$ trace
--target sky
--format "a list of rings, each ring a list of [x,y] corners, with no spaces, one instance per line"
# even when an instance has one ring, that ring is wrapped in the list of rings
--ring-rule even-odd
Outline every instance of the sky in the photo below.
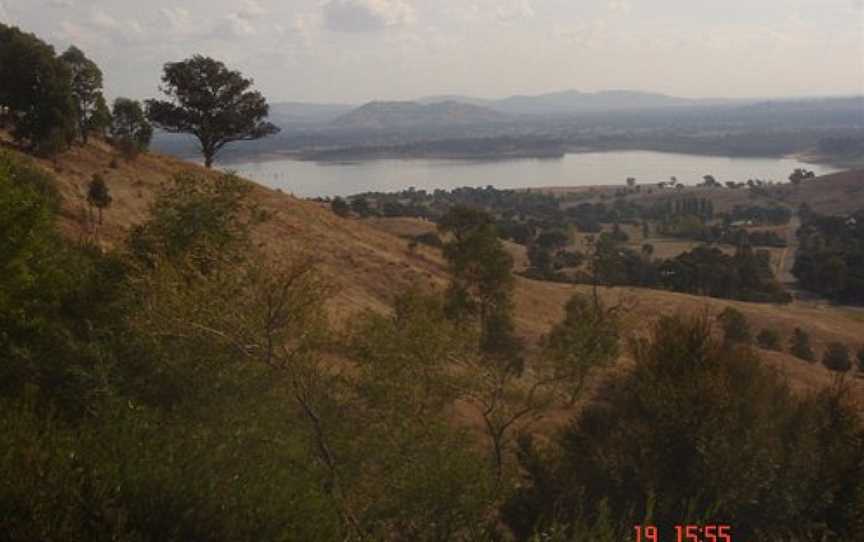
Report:
[[[864,0],[220,0],[0,0],[0,21],[33,32],[62,51],[71,44],[77,45],[103,68],[107,96],[156,97],[162,65],[201,53],[218,59],[249,76],[271,102],[291,101],[357,103],[373,100],[401,100],[433,95],[454,94],[493,97],[574,89],[588,92],[609,89],[653,91],[684,97],[774,97],[864,94]]]

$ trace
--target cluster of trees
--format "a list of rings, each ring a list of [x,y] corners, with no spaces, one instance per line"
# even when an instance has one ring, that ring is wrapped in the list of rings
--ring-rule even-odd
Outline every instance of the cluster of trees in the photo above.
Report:
[[[671,259],[659,263],[657,270],[657,282],[663,287],[676,291],[706,296],[755,302],[786,303],[791,301],[791,297],[782,287],[774,276],[770,263],[770,254],[765,251],[755,251],[748,246],[740,246],[732,256],[715,247],[700,246]]]
[[[849,216],[824,216],[808,213],[804,216],[805,222],[798,232],[799,246],[793,272],[802,287],[808,290],[817,292],[839,303],[864,304],[864,211],[860,211]]]
[[[681,216],[659,223],[656,227],[657,233],[661,235],[698,241],[710,244],[725,244],[733,246],[773,247],[780,248],[787,246],[787,241],[775,231],[767,230],[748,231],[747,229],[726,224],[706,224],[696,216]]]
[[[29,149],[50,157],[68,148],[76,139],[86,143],[92,133],[101,137],[109,136],[126,155],[132,155],[148,147],[152,134],[152,129],[146,119],[141,104],[133,100],[118,98],[110,110],[103,95],[103,74],[97,65],[76,47],[72,46],[61,55],[57,55],[53,48],[32,34],[25,33],[19,29],[0,24],[0,80],[5,81],[0,90],[0,126],[10,125],[15,138]]]
[[[792,216],[792,212],[789,208],[778,205],[774,205],[767,207],[755,205],[747,206],[736,205],[730,212],[724,213],[721,217],[725,223],[748,222],[753,225],[784,225],[788,224]]]
[[[703,245],[669,259],[654,258],[652,244],[645,244],[640,252],[622,245],[622,240],[612,232],[589,237],[583,250],[574,253],[563,249],[568,238],[562,233],[537,237],[552,244],[535,243],[529,246],[528,254],[531,266],[525,275],[530,278],[566,282],[601,284],[609,286],[635,286],[664,289],[697,295],[754,302],[787,303],[792,299],[775,278],[770,263],[770,254],[766,251],[754,250],[748,245],[739,246],[731,256],[717,247]],[[564,268],[574,268],[571,273],[563,273]]]
[[[0,90],[0,127],[10,123],[14,137],[29,149],[51,157],[68,148],[76,138],[86,144],[90,135],[110,136],[111,140],[128,159],[148,148],[153,135],[151,123],[168,132],[194,135],[199,141],[206,166],[211,167],[218,152],[228,143],[259,139],[278,132],[278,128],[264,120],[270,109],[261,93],[249,89],[253,82],[216,60],[198,55],[184,61],[165,64],[162,81],[167,100],[148,99],[145,107],[138,101],[118,97],[110,111],[103,96],[103,75],[99,67],[74,45],[58,57],[52,47],[33,35],[0,23],[0,79],[4,82]]]

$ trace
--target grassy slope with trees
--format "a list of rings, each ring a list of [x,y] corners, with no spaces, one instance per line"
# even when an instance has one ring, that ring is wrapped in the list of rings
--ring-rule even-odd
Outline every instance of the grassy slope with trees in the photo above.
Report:
[[[34,163],[16,150],[0,153],[0,368],[1,372],[0,537],[11,540],[494,540],[500,537],[617,540],[639,522],[730,522],[743,536],[808,539],[826,534],[849,540],[864,522],[864,431],[852,404],[855,386],[838,383],[814,394],[796,394],[743,342],[742,319],[727,317],[739,330],[717,343],[705,320],[665,317],[651,335],[630,332],[636,304],[603,291],[541,284],[511,276],[512,262],[489,215],[455,208],[442,219],[443,253],[407,253],[405,243],[320,208],[228,176],[144,154],[141,114],[129,113],[138,125],[126,132],[115,131],[114,148],[98,140],[59,154],[73,142],[43,148],[44,133],[17,134],[17,144],[52,156]],[[525,438],[558,412],[573,425],[538,448]],[[598,380],[609,403],[578,413],[571,409]],[[627,420],[645,437],[637,442],[603,429],[614,419]],[[629,352],[635,364],[589,378],[618,358],[619,350]],[[593,446],[617,461],[571,462]],[[824,358],[836,372],[842,365],[843,350],[832,343]],[[345,271],[360,256],[381,268]],[[335,296],[340,283],[365,296]],[[16,129],[29,112],[11,108]],[[668,476],[670,460],[689,467]],[[827,370],[808,371],[829,382]],[[737,435],[750,435],[742,452]]]

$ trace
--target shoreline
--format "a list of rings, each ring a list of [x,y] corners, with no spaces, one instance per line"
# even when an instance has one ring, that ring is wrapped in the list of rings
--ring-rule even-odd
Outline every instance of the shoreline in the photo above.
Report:
[[[379,151],[359,152],[355,149],[311,151],[281,151],[250,155],[246,157],[229,158],[218,165],[229,170],[233,166],[289,160],[299,162],[308,162],[325,165],[345,165],[388,160],[429,160],[463,162],[502,162],[524,160],[562,160],[571,155],[625,152],[647,152],[663,154],[738,159],[793,159],[805,164],[831,167],[839,170],[864,169],[864,158],[844,158],[827,156],[807,151],[797,152],[778,155],[732,155],[719,153],[691,152],[684,150],[661,150],[649,148],[602,148],[580,147],[553,152],[473,153],[406,153]],[[197,162],[198,156],[175,156],[180,159]]]

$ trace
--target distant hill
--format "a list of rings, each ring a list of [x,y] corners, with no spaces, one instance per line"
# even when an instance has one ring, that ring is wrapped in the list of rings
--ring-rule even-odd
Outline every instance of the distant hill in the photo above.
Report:
[[[346,114],[357,106],[346,104],[328,104],[293,102],[271,103],[270,110],[270,121],[278,125],[303,124],[314,124],[331,122],[340,116]]]
[[[446,100],[487,107],[503,113],[522,115],[552,115],[637,110],[678,107],[720,105],[751,102],[756,100],[694,99],[675,97],[657,93],[623,90],[610,90],[591,93],[586,93],[575,90],[568,90],[559,92],[536,95],[518,95],[500,99],[486,99],[455,95],[429,97],[420,99],[420,103],[430,103]]]
[[[419,126],[432,127],[441,127],[466,126],[504,122],[510,120],[508,115],[485,107],[452,101],[425,104],[414,102],[371,102],[337,118],[330,125],[341,129],[362,130],[389,130],[412,129]]]

